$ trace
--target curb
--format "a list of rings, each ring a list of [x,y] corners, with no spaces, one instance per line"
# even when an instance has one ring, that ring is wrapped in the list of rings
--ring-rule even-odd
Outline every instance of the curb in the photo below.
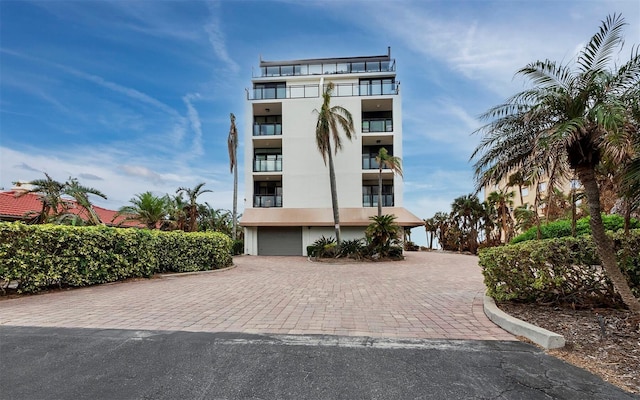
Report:
[[[484,294],[484,311],[487,317],[493,322],[505,330],[517,336],[522,336],[547,349],[563,348],[565,344],[565,339],[563,336],[531,324],[511,316],[499,309],[495,303],[494,299]]]
[[[168,273],[158,274],[157,276],[163,279],[168,279],[186,276],[196,275],[207,274],[226,271],[237,267],[236,263],[231,265],[231,266],[223,268],[217,269],[200,271],[184,272]]]

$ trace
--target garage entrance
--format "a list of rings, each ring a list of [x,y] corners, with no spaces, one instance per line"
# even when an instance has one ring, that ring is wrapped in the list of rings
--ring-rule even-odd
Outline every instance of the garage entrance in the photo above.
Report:
[[[258,227],[258,255],[276,255],[280,256],[284,255],[299,256],[303,255],[302,246],[302,227]]]

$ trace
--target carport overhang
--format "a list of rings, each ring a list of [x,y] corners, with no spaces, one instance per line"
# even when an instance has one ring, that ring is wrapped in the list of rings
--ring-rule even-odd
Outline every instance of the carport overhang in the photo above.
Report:
[[[269,226],[306,226],[310,227],[319,226],[334,226],[333,213],[332,208],[251,208],[244,210],[240,223],[244,227]],[[340,226],[368,226],[371,222],[370,217],[377,215],[377,208],[374,207],[370,208],[339,208]],[[409,227],[424,226],[423,220],[414,215],[403,207],[382,207],[382,214],[392,214],[396,216],[395,222],[402,227]]]

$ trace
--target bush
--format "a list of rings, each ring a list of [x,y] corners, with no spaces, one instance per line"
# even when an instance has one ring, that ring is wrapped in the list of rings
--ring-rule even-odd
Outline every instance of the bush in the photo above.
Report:
[[[232,265],[232,240],[225,234],[218,232],[193,232],[171,231],[167,232],[159,231],[151,231],[155,239],[155,254],[158,260],[157,272],[189,272],[216,269]]]
[[[621,300],[600,265],[592,238],[586,235],[576,238],[570,237],[531,241],[499,247],[482,249],[480,253],[480,264],[483,269],[484,281],[489,295],[499,301],[510,300],[529,302],[542,302],[556,304],[569,304],[580,307],[591,306],[622,306]],[[636,296],[640,296],[640,231],[634,231],[626,237],[623,233],[610,234],[614,241],[619,265]]]
[[[331,258],[336,256],[336,248],[337,244],[335,239],[332,237],[326,237],[322,236],[314,242],[312,246],[312,253],[309,253],[309,246],[307,249],[309,255],[313,254],[314,257],[319,258]]]
[[[114,228],[101,226],[80,227],[57,225],[27,225],[20,223],[0,223],[0,282],[18,282],[18,292],[34,292],[53,285],[62,286],[82,286],[110,282],[133,277],[148,277],[157,272],[220,268],[231,264],[231,240],[224,235],[216,233],[186,234],[182,232],[164,232],[135,229]]]
[[[244,241],[242,240],[234,240],[233,243],[232,249],[233,255],[239,255],[244,254]]]
[[[340,257],[345,257],[357,259],[361,259],[365,255],[366,247],[364,239],[355,239],[349,240],[342,241],[340,247],[338,255]]]
[[[541,225],[541,239],[557,238],[571,236],[571,220],[559,220]],[[624,219],[621,215],[613,214],[609,215],[603,214],[602,217],[605,230],[615,232],[624,228]],[[528,229],[528,230],[512,239],[510,243],[513,244],[529,240],[537,240],[537,227],[535,226]],[[591,234],[590,221],[590,217],[585,217],[576,221],[576,236]],[[632,217],[629,226],[633,229],[640,228],[640,221]]]

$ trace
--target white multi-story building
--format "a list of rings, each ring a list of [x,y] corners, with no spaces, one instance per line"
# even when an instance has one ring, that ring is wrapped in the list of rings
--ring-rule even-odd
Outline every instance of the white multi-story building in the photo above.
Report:
[[[334,158],[342,239],[362,238],[370,216],[377,215],[378,166],[374,159],[382,146],[392,155],[402,157],[402,114],[399,84],[396,80],[395,65],[389,50],[386,55],[376,56],[273,61],[260,61],[260,71],[252,80],[253,88],[247,91],[248,103],[245,124],[245,197],[244,212],[240,222],[245,234],[245,253],[253,255],[306,255],[306,247],[322,236],[335,237],[328,167],[317,148],[315,136],[317,113],[322,104],[322,92],[329,82],[335,83],[330,105],[339,105],[349,110],[353,117],[356,135],[350,142],[341,131],[343,147]],[[383,170],[383,214],[394,214],[402,227],[420,226],[424,222],[403,208],[402,178],[389,170]]]

